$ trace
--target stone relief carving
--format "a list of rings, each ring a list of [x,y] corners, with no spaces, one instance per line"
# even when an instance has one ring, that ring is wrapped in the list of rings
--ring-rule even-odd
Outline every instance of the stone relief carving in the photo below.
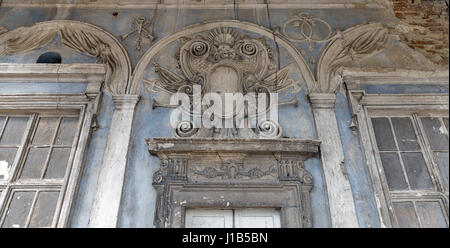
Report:
[[[170,94],[180,92],[187,93],[191,98],[194,84],[200,85],[202,95],[211,92],[219,93],[223,97],[223,93],[240,93],[244,95],[248,93],[262,93],[267,94],[285,91],[292,93],[300,91],[300,83],[289,78],[291,63],[278,71],[273,57],[272,50],[266,43],[265,39],[258,39],[243,35],[230,28],[217,28],[210,31],[207,36],[197,35],[193,37],[183,37],[179,51],[176,55],[183,77],[155,63],[154,68],[159,77],[155,80],[145,80],[146,86],[150,92],[161,91]],[[180,137],[255,137],[276,138],[281,136],[281,128],[278,123],[272,121],[260,122],[255,130],[246,129],[242,130],[222,128],[202,129],[195,129],[192,123],[186,122],[180,122],[175,134]],[[155,101],[154,107],[177,107]],[[275,103],[268,103],[267,109],[273,107]],[[295,100],[280,104],[297,103]],[[221,119],[232,118],[226,114]],[[235,106],[235,110],[240,109]]]
[[[220,177],[223,179],[239,179],[245,177],[252,179],[259,179],[265,176],[274,176],[278,175],[278,170],[276,166],[272,166],[266,170],[262,170],[258,167],[254,167],[246,172],[243,165],[244,164],[227,164],[222,166],[220,170],[212,167],[207,167],[202,170],[194,170],[194,174],[200,175],[210,179]]]
[[[114,37],[99,28],[92,25],[75,21],[57,20],[59,21],[52,21],[37,23],[31,26],[21,27],[6,33],[0,35],[0,56],[17,54],[26,52],[41,48],[47,45],[59,35],[63,44],[81,53],[91,56],[96,57],[100,62],[105,64],[107,68],[107,72],[105,77],[106,87],[112,94],[125,94],[127,91],[128,83],[131,73],[131,63],[125,50]]]
[[[152,66],[157,55],[176,41],[182,43],[184,37],[191,37],[195,34],[200,34],[214,29],[226,27],[232,28],[236,30],[240,30],[247,31],[266,39],[271,40],[276,39],[277,44],[291,55],[293,60],[292,67],[294,67],[300,71],[300,75],[303,81],[308,87],[312,87],[315,83],[314,77],[309,66],[301,55],[288,39],[279,33],[259,25],[245,21],[229,20],[216,20],[212,21],[204,21],[201,25],[196,24],[185,27],[169,36],[162,38],[159,42],[154,44],[150,49],[146,51],[139,62],[136,66],[133,77],[130,84],[130,92],[138,92],[139,88],[143,83],[148,89],[153,90],[153,78],[150,80],[145,79],[145,75],[148,74],[149,66]],[[158,99],[159,104],[169,105],[167,103]],[[177,73],[178,75],[182,75],[182,73]]]
[[[163,159],[161,162],[161,168],[154,174],[153,178],[153,182],[156,184],[160,183],[167,180],[181,180],[183,181],[187,179],[186,174],[187,158],[169,158],[167,159]]]
[[[200,138],[189,139],[171,138],[156,138],[147,140],[148,149],[151,154],[156,155],[161,159],[161,168],[154,174],[153,185],[158,192],[155,216],[155,223],[157,227],[183,227],[184,214],[183,209],[191,207],[224,207],[228,208],[245,207],[261,207],[268,206],[281,208],[284,214],[282,223],[283,227],[311,227],[312,222],[310,200],[310,192],[313,186],[313,176],[304,168],[304,161],[318,153],[319,147],[319,142],[310,140],[284,139],[259,140],[255,139],[222,139]]]
[[[316,62],[313,54],[313,43],[324,43],[329,41],[331,37],[333,32],[331,26],[327,22],[322,19],[313,16],[307,13],[298,13],[291,19],[286,22],[283,26],[282,30],[282,34],[286,36],[289,40],[299,42],[306,42],[307,44],[309,55],[309,61],[312,65]],[[304,55],[306,55],[305,49],[300,48],[300,52]]]
[[[317,85],[310,90],[311,93],[335,93],[339,88],[342,82],[342,78],[340,75],[342,67],[346,62],[356,59],[359,57],[366,56],[374,53],[380,51],[385,48],[390,38],[390,35],[387,28],[378,23],[358,25],[342,32],[338,32],[330,41],[323,51],[318,61],[317,68]]]
[[[2,34],[8,32],[8,29],[4,28],[6,27],[0,26],[0,34]]]
[[[148,18],[142,16],[137,18],[133,21],[133,30],[128,33],[120,36],[122,40],[125,40],[131,36],[136,34],[137,38],[136,39],[135,49],[139,51],[141,51],[143,46],[144,40],[144,38],[151,42],[154,40],[154,36],[153,36],[151,31],[147,30],[147,26],[148,28],[152,23],[152,21],[147,19]]]

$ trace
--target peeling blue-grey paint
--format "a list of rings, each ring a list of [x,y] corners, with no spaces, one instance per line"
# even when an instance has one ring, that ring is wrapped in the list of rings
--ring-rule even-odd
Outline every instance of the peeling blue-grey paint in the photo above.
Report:
[[[98,129],[92,132],[91,138],[89,145],[87,156],[82,175],[79,189],[76,198],[76,203],[72,214],[71,227],[87,227],[92,206],[95,196],[95,191],[100,171],[100,167],[105,149],[111,121],[114,109],[114,104],[111,95],[105,91],[102,98],[101,107],[97,118],[98,122]]]
[[[112,15],[113,10],[70,8],[65,9],[39,8],[9,8],[1,7],[0,12],[0,25],[10,30],[22,26],[44,21],[58,19],[77,20],[96,25],[110,33],[121,42],[130,56],[133,68],[152,45],[189,25],[214,20],[229,19],[246,21],[273,29],[282,28],[283,24],[299,12],[307,12],[329,23],[335,33],[356,25],[376,21],[388,22],[392,21],[386,10],[368,9],[305,9],[301,10],[283,9],[268,9],[261,8],[238,10],[205,10],[176,8],[162,9],[120,9],[117,16]],[[152,103],[157,94],[150,94],[141,86],[141,99],[137,106],[134,120],[121,205],[119,227],[153,227],[156,193],[152,185],[152,175],[159,167],[159,159],[149,154],[145,142],[145,138],[160,137],[173,137],[173,131],[169,124],[170,110],[161,108],[152,109]],[[351,116],[346,97],[340,92],[337,97],[335,112],[344,150],[345,163],[354,198],[359,225],[363,227],[380,227],[368,169],[360,145],[358,135],[348,128]],[[110,94],[104,93],[98,118],[100,128],[93,132],[91,138],[71,223],[72,227],[87,227],[101,165],[114,109],[114,105]],[[302,90],[295,95],[299,101],[299,106],[288,105],[280,107],[279,112],[284,137],[292,138],[317,139],[313,116],[307,95],[307,90],[299,71],[295,70],[290,75],[292,79],[301,81]],[[306,169],[314,176],[314,186],[311,196],[314,227],[331,227],[326,187],[319,155],[305,162]],[[35,63],[41,53],[52,51],[60,53],[64,64],[81,63],[95,63],[97,59],[79,53],[63,46],[58,38],[45,47],[23,54],[5,56],[0,59],[0,63]],[[37,82],[28,84],[25,89],[21,83],[0,83],[0,93],[83,93],[87,83],[59,83]],[[448,93],[448,86],[436,85],[393,85],[365,85],[360,88],[371,94],[438,93]],[[156,36],[152,44],[145,43],[142,51],[135,50],[136,37],[132,36],[122,42],[120,36],[131,31],[133,19],[142,15],[153,20],[153,26],[147,28]],[[318,59],[327,43],[313,43],[311,52],[305,42],[291,42],[300,51],[306,51],[303,55],[314,74]],[[171,70],[180,73],[173,56],[178,46],[176,41],[158,54],[152,61],[171,66]],[[397,58],[392,54],[380,53],[363,60],[368,65],[391,67]],[[267,38],[268,44],[274,48],[274,57],[282,68],[293,60],[286,50]],[[402,55],[408,54],[409,48],[393,40],[387,49],[401,49]],[[411,66],[422,63],[423,58],[418,55],[408,55]],[[147,68],[145,78],[152,79],[157,77],[150,64]],[[282,100],[290,99],[292,95],[282,94]],[[311,54],[316,61],[307,60]],[[242,31],[246,34],[255,35],[251,32]],[[353,65],[357,65],[362,61],[356,61]]]
[[[64,83],[60,83],[35,82],[31,83],[0,83],[0,92],[10,94],[45,94],[43,93],[52,94],[81,94],[85,92],[87,86],[87,82],[82,82],[78,83],[76,82]]]
[[[349,127],[351,120],[351,115],[346,97],[342,93],[338,93],[337,95],[335,107],[335,112],[344,152],[344,161],[348,179],[349,179],[353,195],[358,221],[360,227],[380,227],[371,181],[368,172],[368,168],[361,147],[357,133],[352,131]]]
[[[399,94],[420,93],[449,93],[449,89],[448,85],[406,85],[393,84],[389,85],[365,85],[360,88],[369,94]]]

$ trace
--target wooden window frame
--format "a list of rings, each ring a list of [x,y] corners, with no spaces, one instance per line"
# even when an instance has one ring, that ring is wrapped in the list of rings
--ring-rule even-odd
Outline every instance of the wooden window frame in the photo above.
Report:
[[[0,94],[0,112],[10,112],[28,114],[32,113],[47,112],[54,114],[76,113],[78,117],[77,131],[72,145],[70,158],[63,180],[28,180],[24,183],[18,181],[12,182],[20,176],[22,162],[17,158],[24,158],[28,142],[32,135],[31,125],[36,121],[37,117],[30,117],[27,124],[26,136],[22,137],[21,146],[17,152],[14,162],[10,169],[12,173],[7,180],[0,180],[0,221],[3,223],[11,196],[17,190],[26,191],[31,190],[60,191],[52,225],[57,228],[69,226],[73,207],[86,157],[92,129],[95,125],[97,113],[101,99],[103,82],[106,70],[104,65],[92,64],[62,65],[56,64],[0,64],[0,83],[7,82],[21,83],[50,82],[64,83],[77,82],[86,82],[86,89],[84,93],[78,94],[4,94]],[[37,193],[34,200],[36,203]]]
[[[348,90],[348,97],[352,113],[353,128],[357,129],[368,167],[373,186],[375,199],[380,220],[382,227],[399,227],[398,222],[395,215],[393,205],[393,201],[411,201],[432,199],[440,202],[444,214],[446,218],[447,226],[449,222],[448,218],[449,194],[443,186],[443,181],[440,175],[438,165],[434,160],[429,148],[422,124],[415,113],[439,117],[448,116],[449,105],[448,102],[449,99],[448,94],[367,94],[362,90]],[[389,115],[393,116],[411,116],[421,150],[432,181],[436,188],[436,191],[422,190],[401,191],[393,192],[389,190],[380,157],[371,120],[372,117],[388,117]]]

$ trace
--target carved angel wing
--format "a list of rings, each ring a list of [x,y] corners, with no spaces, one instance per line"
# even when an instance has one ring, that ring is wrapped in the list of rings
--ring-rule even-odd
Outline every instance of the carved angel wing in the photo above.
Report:
[[[181,86],[185,85],[186,81],[184,78],[172,72],[156,63],[154,64],[155,68],[155,72],[159,75],[159,79],[152,81],[153,86],[152,88],[156,87],[162,90],[166,91],[170,93],[176,93]]]

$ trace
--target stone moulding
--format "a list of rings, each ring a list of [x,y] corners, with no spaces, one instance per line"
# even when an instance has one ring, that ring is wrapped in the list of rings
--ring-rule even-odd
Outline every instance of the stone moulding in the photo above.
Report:
[[[181,7],[191,9],[233,9],[237,6],[241,9],[251,9],[272,8],[276,9],[297,8],[309,9],[340,8],[387,8],[391,5],[388,0],[367,0],[363,2],[360,0],[284,0],[221,0],[199,0],[195,1],[177,0],[94,0],[89,1],[85,0],[43,0],[39,1],[23,0],[3,0],[2,6],[7,7],[38,7],[45,8],[54,7],[56,3],[60,7],[87,8],[126,9],[135,9],[156,8],[160,9],[169,8],[177,8]]]
[[[241,208],[267,207],[280,209],[282,227],[312,227],[310,192],[313,186],[313,177],[304,167],[304,162],[309,158],[318,154],[320,142],[315,140],[285,139],[264,140],[254,139],[223,139],[201,138],[155,138],[146,140],[150,154],[158,156],[161,160],[161,168],[154,174],[153,184],[157,191],[157,196],[155,216],[155,226],[160,227],[185,227],[184,217],[186,208],[226,208],[230,209]]]
[[[289,139],[275,139],[271,140],[261,139],[224,139],[202,138],[153,138],[147,140],[148,149],[150,153],[155,154],[162,152],[198,152],[241,152],[245,153],[252,152],[256,153],[279,152],[312,153],[318,153],[320,142],[315,140]]]

